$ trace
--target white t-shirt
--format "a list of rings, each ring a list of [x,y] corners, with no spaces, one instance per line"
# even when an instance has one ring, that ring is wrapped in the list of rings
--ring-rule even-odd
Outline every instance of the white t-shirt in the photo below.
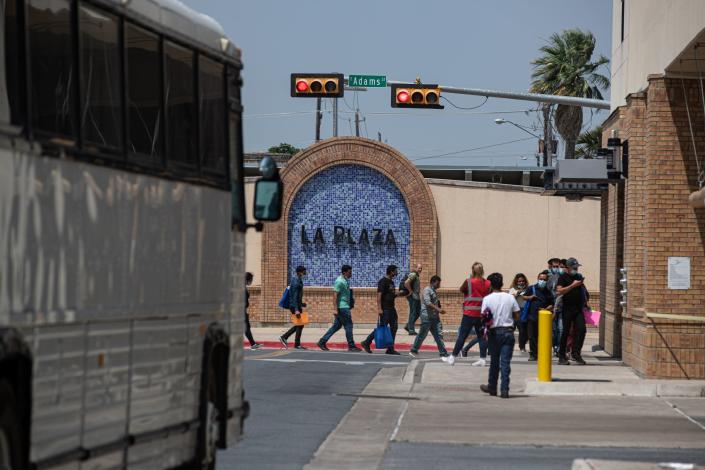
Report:
[[[492,328],[499,327],[511,327],[514,325],[513,312],[519,312],[520,309],[516,300],[512,295],[502,292],[494,292],[483,298],[481,309],[483,312],[488,308],[492,313],[493,317]]]

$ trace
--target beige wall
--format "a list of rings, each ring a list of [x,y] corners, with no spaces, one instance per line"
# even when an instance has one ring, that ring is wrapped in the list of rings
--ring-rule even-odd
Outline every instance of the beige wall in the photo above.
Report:
[[[538,272],[546,267],[546,261],[551,257],[575,257],[584,265],[582,271],[586,278],[588,290],[599,290],[600,200],[584,200],[580,202],[567,202],[564,198],[543,196],[536,192],[469,187],[455,184],[431,184],[436,206],[440,228],[439,265],[444,287],[459,286],[467,275],[472,263],[477,260],[484,264],[486,274],[496,271],[503,273],[508,284],[517,272],[523,272],[532,282]]]
[[[613,0],[611,83],[611,109],[624,105],[627,95],[647,88],[647,78],[649,74],[662,74],[671,63],[696,37],[705,27],[705,0],[625,0],[625,25],[624,42],[621,41],[621,0]]]
[[[488,275],[492,270],[502,272],[507,278],[523,271],[532,281],[538,271],[544,268],[549,257],[576,257],[584,265],[582,269],[590,290],[599,290],[600,208],[600,200],[584,200],[580,202],[567,202],[564,198],[542,196],[535,192],[495,189],[467,186],[473,183],[453,182],[452,185],[430,184],[436,206],[440,231],[438,261],[444,288],[460,285],[473,261],[478,260],[484,263]],[[246,269],[255,275],[254,285],[260,285],[262,235],[249,229],[246,241]],[[248,182],[245,186],[248,220],[252,220],[251,208],[255,184]],[[477,214],[472,219],[469,210]]]

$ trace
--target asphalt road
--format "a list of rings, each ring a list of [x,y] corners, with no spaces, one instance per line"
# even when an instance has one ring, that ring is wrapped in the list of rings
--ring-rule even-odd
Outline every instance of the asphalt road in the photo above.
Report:
[[[705,452],[698,449],[674,449],[555,447],[497,446],[479,446],[417,443],[391,443],[383,461],[382,470],[423,470],[431,468],[435,470],[454,470],[460,468],[471,468],[475,470],[517,469],[528,470],[550,470],[554,469],[569,470],[574,459],[583,458],[623,461],[636,461],[661,463],[668,462],[691,463],[705,465]]]
[[[254,352],[246,351],[244,369],[246,398],[250,401],[251,413],[245,424],[245,437],[240,443],[217,454],[217,470],[246,469],[299,469],[310,461],[316,450],[352,406],[360,393],[382,367],[405,366],[412,359],[408,356],[341,352],[297,351],[291,349],[287,351],[258,350]]]

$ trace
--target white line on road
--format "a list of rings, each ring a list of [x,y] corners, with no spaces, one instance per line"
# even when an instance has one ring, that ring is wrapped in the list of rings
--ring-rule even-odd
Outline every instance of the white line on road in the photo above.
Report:
[[[399,430],[401,424],[409,405],[409,401],[405,401],[404,406],[397,421],[396,425],[390,437],[389,441],[394,441]]]
[[[265,358],[256,360],[264,362],[276,362],[291,363],[304,362],[327,363],[335,363],[347,365],[366,365],[370,364],[385,365],[406,366],[408,364],[405,362],[377,361],[355,361],[333,360],[324,360],[302,359],[284,359]]]
[[[696,420],[692,418],[684,412],[677,407],[678,406],[674,404],[665,399],[662,400],[666,403],[673,409],[691,422],[697,426],[702,430],[705,431],[705,426]]]

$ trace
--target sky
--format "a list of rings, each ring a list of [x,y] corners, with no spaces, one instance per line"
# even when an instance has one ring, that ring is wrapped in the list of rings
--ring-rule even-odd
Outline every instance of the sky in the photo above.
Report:
[[[527,92],[531,81],[531,60],[538,57],[540,48],[553,33],[573,27],[591,31],[597,39],[596,55],[611,56],[611,0],[407,0],[359,0],[351,1],[293,0],[183,0],[187,5],[216,19],[231,39],[243,52],[244,147],[246,152],[264,151],[284,141],[302,149],[314,143],[316,99],[290,98],[290,74],[302,72],[385,75],[388,80],[412,82],[419,76],[423,82],[458,87]],[[362,136],[377,139],[380,131],[383,141],[396,148],[417,164],[513,166],[536,165],[537,139],[510,124],[498,125],[493,121],[500,117],[529,128],[539,125],[535,103],[491,98],[483,105],[484,97],[444,94],[445,98],[461,108],[481,106],[473,110],[457,109],[443,99],[444,110],[395,109],[390,107],[390,88],[370,88],[364,92],[346,91],[344,100],[339,100],[339,135],[354,135],[354,110],[360,110]],[[322,138],[332,137],[332,102],[323,99]],[[586,115],[586,128],[593,128],[607,118],[608,111]]]

